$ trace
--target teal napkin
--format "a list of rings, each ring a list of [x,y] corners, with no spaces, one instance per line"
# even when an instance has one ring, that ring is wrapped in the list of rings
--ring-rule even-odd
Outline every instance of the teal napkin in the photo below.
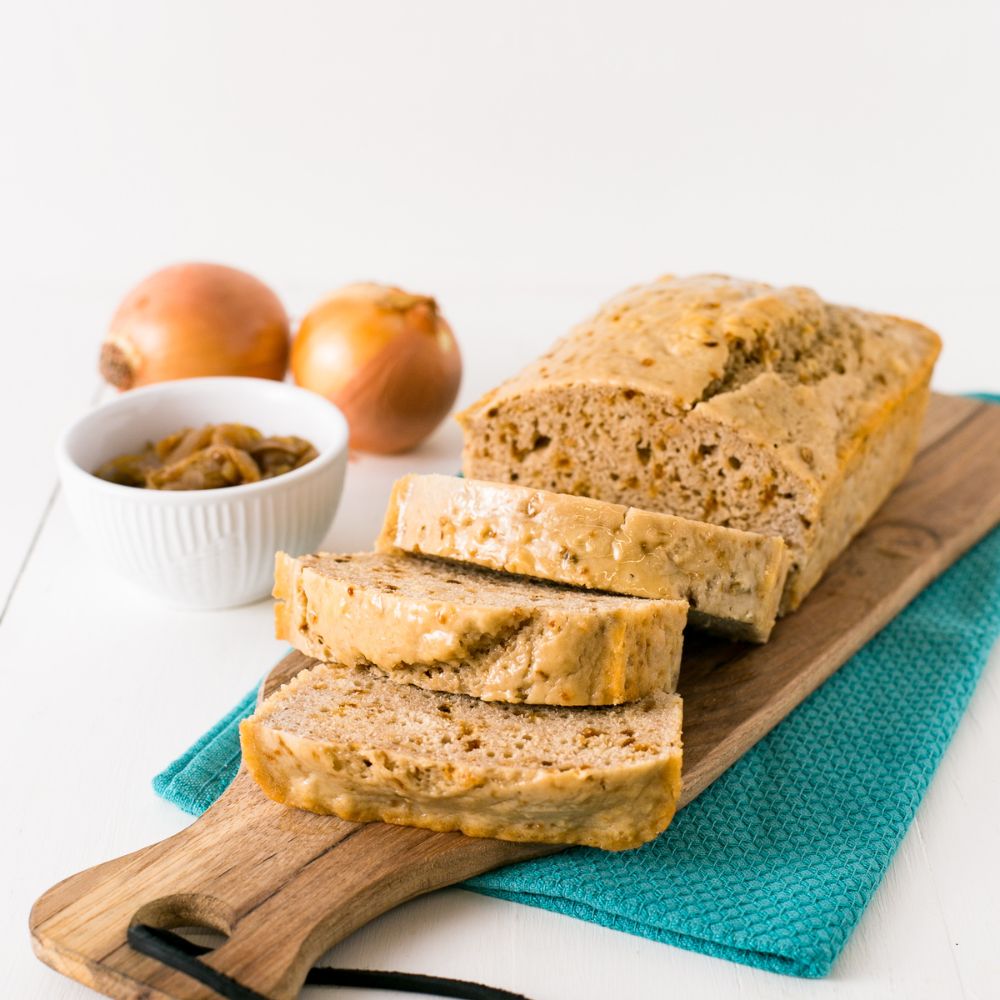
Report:
[[[489,895],[533,905],[695,951],[786,974],[818,978],[828,972],[873,895],[910,822],[966,706],[1000,630],[1000,528],[940,577],[818,690],[679,815],[663,836],[639,849],[615,854],[582,847],[473,878],[464,887]],[[205,810],[233,779],[239,763],[238,722],[254,708],[252,691],[216,726],[154,780],[155,792],[193,814]]]

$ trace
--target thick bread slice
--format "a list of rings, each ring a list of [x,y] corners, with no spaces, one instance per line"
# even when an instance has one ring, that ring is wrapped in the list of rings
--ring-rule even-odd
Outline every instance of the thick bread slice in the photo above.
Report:
[[[613,596],[520,579],[475,568],[399,554],[314,555],[295,558],[279,552],[276,559],[276,635],[316,659],[351,664],[375,664],[395,681],[501,701],[559,705],[615,704],[640,698],[652,690],[676,688],[687,607],[685,602]]]
[[[401,551],[466,562],[493,569],[571,585],[648,598],[684,599],[690,603],[689,622],[739,639],[766,642],[774,623],[788,570],[787,549],[782,539],[587,498],[512,485],[447,476],[409,474],[395,483],[377,547],[382,551]]]
[[[940,339],[931,330],[905,319],[829,304],[808,288],[779,288],[717,275],[666,277],[622,293],[528,367],[457,416],[465,432],[463,470],[466,476],[584,495],[784,538],[793,558],[781,610],[793,610],[906,472],[914,455]]]
[[[608,709],[533,707],[491,704],[460,695],[441,694],[393,683],[370,669],[323,663],[299,675],[264,702],[240,727],[243,756],[249,771],[269,797],[281,803],[354,821],[381,821],[508,840],[589,845],[610,850],[633,848],[653,838],[668,825],[675,811],[681,784],[681,698],[659,691],[634,704]]]

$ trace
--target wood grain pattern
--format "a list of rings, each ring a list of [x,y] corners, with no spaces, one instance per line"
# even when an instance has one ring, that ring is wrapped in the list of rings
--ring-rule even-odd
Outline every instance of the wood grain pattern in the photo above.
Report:
[[[112,997],[210,998],[216,994],[126,946],[124,933],[132,920],[168,927],[195,924],[219,929],[230,938],[206,959],[212,966],[275,1000],[296,996],[309,966],[329,947],[377,915],[407,899],[496,866],[552,852],[552,847],[507,843],[377,824],[360,825],[283,808],[267,800],[243,771],[208,813],[173,838],[66,879],[39,899],[29,919],[36,953],[51,966]],[[920,453],[911,473],[796,614],[780,622],[768,646],[739,646],[691,635],[686,652],[681,687],[685,700],[685,788],[682,804],[687,804],[798,704],[932,579],[1000,520],[1000,408],[938,395],[932,399]],[[292,653],[268,677],[269,690],[311,661]]]

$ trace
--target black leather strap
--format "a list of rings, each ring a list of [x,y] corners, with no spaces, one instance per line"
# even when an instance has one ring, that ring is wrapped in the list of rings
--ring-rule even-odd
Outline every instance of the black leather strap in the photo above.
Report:
[[[528,1000],[523,995],[466,981],[408,973],[367,970],[317,968],[311,970],[306,979],[306,984],[381,989],[468,1000]],[[213,949],[197,945],[172,932],[137,923],[129,928],[126,939],[132,948],[196,980],[228,1000],[267,1000],[269,999],[201,961],[200,957]]]

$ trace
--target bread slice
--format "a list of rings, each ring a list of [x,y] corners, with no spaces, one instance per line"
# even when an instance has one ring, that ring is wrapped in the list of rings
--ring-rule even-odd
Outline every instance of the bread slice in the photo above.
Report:
[[[408,555],[379,553],[344,555],[321,554],[294,558],[280,552],[276,559],[276,635],[316,659],[349,664],[375,664],[394,681],[500,701],[560,705],[605,705],[640,699],[651,690],[676,688],[687,606],[683,601],[641,599],[593,593]]]
[[[686,278],[667,276],[619,295],[528,367],[458,415],[465,434],[463,469],[465,476],[587,496],[784,538],[793,558],[781,610],[793,610],[906,472],[914,456],[940,340],[931,330],[905,319],[829,304],[808,288],[779,288],[717,275]]]
[[[608,709],[536,707],[492,704],[461,695],[443,694],[394,683],[370,669],[323,663],[301,673],[264,702],[239,728],[244,760],[251,774],[271,799],[284,804],[353,821],[380,821],[507,840],[586,845],[612,850],[635,848],[667,827],[675,811],[681,784],[681,698],[659,691],[634,704]]]
[[[788,569],[787,549],[782,539],[583,497],[446,475],[410,475],[395,483],[377,548],[382,551],[401,551],[465,562],[493,569],[576,586],[648,598],[684,599],[690,602],[689,622],[739,639],[766,642],[774,624]]]

